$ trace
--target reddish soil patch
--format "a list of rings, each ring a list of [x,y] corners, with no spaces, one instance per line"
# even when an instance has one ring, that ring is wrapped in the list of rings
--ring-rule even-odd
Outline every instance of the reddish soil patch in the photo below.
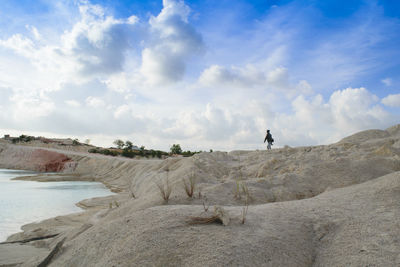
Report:
[[[51,151],[41,149],[37,149],[32,153],[32,157],[31,161],[35,166],[38,171],[45,172],[58,172],[63,170],[67,162],[71,162],[72,160],[63,154]]]

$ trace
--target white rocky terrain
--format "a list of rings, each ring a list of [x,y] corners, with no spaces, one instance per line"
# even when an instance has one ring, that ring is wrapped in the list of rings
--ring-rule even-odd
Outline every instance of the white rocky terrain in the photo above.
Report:
[[[400,124],[385,130],[371,130],[360,132],[331,145],[274,149],[270,151],[244,151],[201,153],[189,158],[174,157],[163,160],[144,159],[140,160],[111,157],[80,152],[4,144],[0,144],[0,167],[39,170],[44,166],[63,170],[58,174],[45,174],[27,179],[42,181],[73,180],[92,180],[102,182],[117,194],[109,197],[84,200],[77,204],[86,211],[76,214],[56,217],[42,222],[25,225],[22,232],[8,238],[8,242],[26,240],[33,238],[44,238],[35,241],[0,244],[0,266],[36,266],[47,257],[45,265],[56,266],[400,266]],[[167,179],[172,191],[168,203],[162,199],[157,183],[166,183]],[[185,192],[183,180],[195,179],[196,183],[194,197],[189,198]],[[193,217],[214,218],[215,222],[200,224],[191,224]],[[48,158],[56,154],[61,165]],[[248,210],[243,224],[243,214],[247,204]]]

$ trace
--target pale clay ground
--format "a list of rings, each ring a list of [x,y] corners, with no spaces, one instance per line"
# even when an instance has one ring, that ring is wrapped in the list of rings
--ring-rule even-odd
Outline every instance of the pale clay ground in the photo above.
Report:
[[[63,153],[74,160],[63,173],[28,178],[37,181],[78,180],[101,181],[118,195],[85,200],[78,203],[84,212],[49,219],[42,222],[25,225],[22,232],[10,236],[7,241],[13,241],[59,233],[58,237],[20,244],[0,244],[0,266],[14,265],[35,266],[45,258],[59,241],[66,237],[66,241],[49,266],[400,266],[400,124],[383,131],[379,130],[364,131],[327,146],[321,146],[274,149],[270,151],[243,151],[203,153],[189,158],[169,158],[165,160],[135,160],[46,148]],[[35,169],[28,161],[35,147],[11,145],[0,142],[0,167],[23,169]],[[230,220],[228,225],[224,226],[217,223],[204,225],[188,225],[189,218],[196,216],[212,216],[215,205],[221,206]],[[167,176],[172,187],[172,195],[167,205],[163,201],[154,181],[165,180]],[[245,223],[241,223],[245,197],[241,188],[241,198],[235,195],[237,184],[246,184],[251,198]],[[182,179],[191,175],[196,176],[195,198],[191,199],[184,192]],[[210,206],[209,211],[204,213],[203,202]],[[135,194],[136,198],[131,198],[131,191]]]

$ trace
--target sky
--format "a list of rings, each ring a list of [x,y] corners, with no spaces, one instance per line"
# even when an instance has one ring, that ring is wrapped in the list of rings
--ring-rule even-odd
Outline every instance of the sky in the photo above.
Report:
[[[95,145],[109,147],[115,139],[130,140],[136,145],[148,148],[167,150],[174,144],[180,144],[183,150],[214,150],[265,149],[263,142],[266,130],[270,129],[275,140],[274,147],[319,145],[333,143],[348,135],[367,129],[384,129],[400,122],[400,2],[386,0],[291,0],[258,0],[254,1],[202,0],[183,1],[175,0],[125,1],[119,0],[36,0],[2,0],[0,6],[0,134],[77,138],[82,141],[88,139]]]

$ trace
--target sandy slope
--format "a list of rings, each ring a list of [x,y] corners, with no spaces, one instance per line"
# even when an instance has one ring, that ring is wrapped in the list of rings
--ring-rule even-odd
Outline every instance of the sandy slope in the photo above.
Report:
[[[117,196],[81,201],[80,206],[88,208],[86,212],[74,215],[57,217],[43,222],[24,226],[24,232],[11,236],[8,241],[50,234],[61,233],[58,237],[29,243],[39,248],[52,248],[64,237],[68,237],[61,251],[52,261],[52,266],[173,266],[181,265],[210,266],[220,265],[255,266],[400,266],[400,124],[385,130],[369,130],[350,136],[335,144],[324,146],[275,149],[271,151],[245,151],[202,153],[189,158],[171,158],[164,160],[133,160],[67,151],[53,151],[64,154],[74,162],[65,168],[65,174],[35,178],[40,180],[81,179],[101,181],[115,191],[121,191]],[[20,159],[36,148],[5,145],[0,145],[0,165],[25,169],[32,166]],[[217,224],[192,226],[187,224],[189,217],[212,215],[213,205],[222,205],[231,219],[227,227]],[[245,183],[249,189],[251,201],[245,225],[241,224],[241,213],[244,203],[244,192],[239,199],[236,192],[237,184]],[[172,188],[172,195],[168,205],[164,205],[154,181],[168,178]],[[190,200],[184,193],[182,179],[194,175],[197,181],[196,198]],[[34,266],[44,258],[41,250],[37,257],[22,260],[26,266]],[[204,213],[202,202],[211,205],[209,213]],[[130,195],[130,190],[136,195],[134,200]],[[0,259],[0,266],[5,262]]]

